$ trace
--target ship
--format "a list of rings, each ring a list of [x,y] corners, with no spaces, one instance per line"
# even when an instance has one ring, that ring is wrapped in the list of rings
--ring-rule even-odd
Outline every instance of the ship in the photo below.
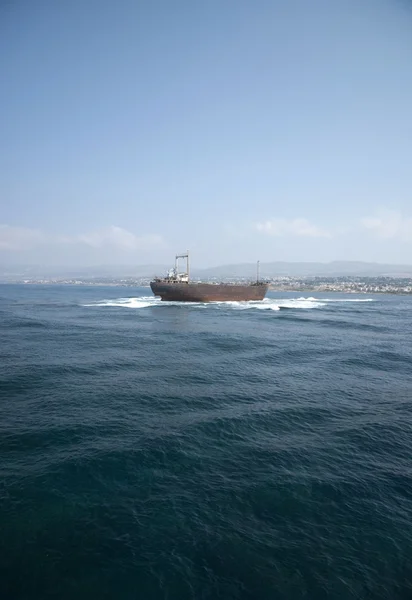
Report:
[[[160,297],[162,301],[195,302],[200,302],[204,303],[208,302],[243,301],[259,301],[263,300],[268,290],[269,284],[259,279],[259,260],[257,264],[257,272],[256,281],[248,283],[218,283],[191,281],[189,274],[189,252],[185,253],[176,255],[174,268],[170,269],[165,277],[155,277],[150,283],[151,290],[156,297]],[[186,259],[186,271],[179,272],[179,259]]]

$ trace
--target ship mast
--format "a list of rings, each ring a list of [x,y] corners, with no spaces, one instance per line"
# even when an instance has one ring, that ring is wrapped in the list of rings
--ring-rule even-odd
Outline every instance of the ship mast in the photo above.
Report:
[[[177,276],[178,274],[178,261],[181,257],[182,259],[186,258],[186,273],[183,275],[187,278],[187,282],[189,282],[189,276],[190,278],[189,269],[189,252],[188,250],[185,254],[176,255],[175,260],[175,268]]]
[[[257,271],[256,282],[258,285],[259,281],[259,272],[260,262],[258,259],[257,264]]]

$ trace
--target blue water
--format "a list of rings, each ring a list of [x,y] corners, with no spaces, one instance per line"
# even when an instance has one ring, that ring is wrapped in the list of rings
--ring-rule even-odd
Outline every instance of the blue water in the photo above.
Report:
[[[265,303],[193,305],[157,303],[148,288],[2,285],[0,293],[0,600],[89,599],[251,599],[412,599],[412,298],[401,296],[359,296],[271,293]]]

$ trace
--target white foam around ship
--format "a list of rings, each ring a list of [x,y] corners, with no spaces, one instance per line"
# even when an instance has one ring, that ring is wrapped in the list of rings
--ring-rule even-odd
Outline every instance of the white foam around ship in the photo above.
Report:
[[[83,306],[88,307],[111,307],[132,308],[136,309],[141,308],[145,308],[159,304],[159,300],[155,298],[151,297],[134,297],[130,298],[122,298],[102,300],[96,302],[83,305]]]
[[[137,309],[152,307],[183,306],[188,306],[198,308],[231,309],[238,310],[248,310],[252,309],[277,311],[283,309],[314,309],[323,307],[329,303],[348,302],[370,302],[374,300],[370,299],[359,299],[355,298],[345,299],[319,299],[314,297],[290,299],[280,299],[266,298],[261,301],[254,301],[236,302],[238,301],[205,303],[199,302],[166,302],[154,297],[138,297],[109,299],[83,305],[86,307],[115,307]]]
[[[375,301],[371,298],[326,298],[318,299],[310,297],[306,299],[304,298],[299,298],[299,300],[320,301],[320,302],[329,303],[340,303],[351,302],[355,303],[364,302],[371,302]]]

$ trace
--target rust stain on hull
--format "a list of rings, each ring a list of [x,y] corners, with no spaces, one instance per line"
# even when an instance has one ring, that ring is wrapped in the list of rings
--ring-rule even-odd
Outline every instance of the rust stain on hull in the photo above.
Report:
[[[189,283],[173,283],[158,281],[151,281],[150,286],[154,295],[161,298],[161,300],[166,301],[196,302],[233,301],[259,301],[264,299],[268,289],[268,284],[262,283],[257,285],[227,284]]]

